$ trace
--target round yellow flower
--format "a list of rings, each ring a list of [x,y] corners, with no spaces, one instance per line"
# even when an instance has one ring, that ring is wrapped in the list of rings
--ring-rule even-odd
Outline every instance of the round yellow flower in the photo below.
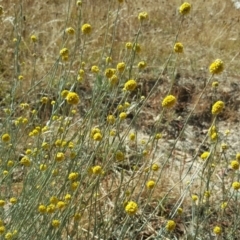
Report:
[[[116,120],[114,115],[108,115],[107,118],[107,122],[110,124],[114,124]]]
[[[137,82],[136,81],[131,79],[132,80],[129,80],[125,83],[124,88],[128,91],[134,91],[137,86]]]
[[[3,234],[5,231],[5,227],[4,226],[0,226],[0,234]]]
[[[118,81],[118,76],[114,74],[109,80],[109,83],[112,85],[110,86],[114,86],[117,85]]]
[[[213,231],[216,235],[220,235],[222,232],[222,231],[221,227],[217,226],[215,226],[213,230]]]
[[[26,156],[25,155],[22,159],[21,157],[20,163],[26,167],[28,167],[32,164],[31,163],[30,159]]]
[[[237,153],[236,156],[236,160],[240,162],[240,153]]]
[[[93,174],[98,175],[103,173],[102,167],[97,165],[97,166],[92,167],[91,169]]]
[[[107,78],[111,78],[115,73],[117,71],[113,68],[107,68],[105,71],[105,75]]]
[[[219,86],[219,82],[218,81],[214,81],[212,84],[212,85],[213,88],[217,88]]]
[[[60,221],[55,219],[53,220],[52,221],[52,226],[55,228],[59,227],[60,223]]]
[[[74,35],[75,33],[75,32],[74,28],[70,27],[69,27],[65,30],[66,32],[66,33],[70,35]]]
[[[141,12],[140,14],[139,12],[138,19],[141,21],[143,21],[148,19],[148,13],[146,12]]]
[[[153,163],[151,167],[152,171],[158,171],[159,169],[159,165],[155,163],[154,164]]]
[[[232,162],[231,160],[231,168],[234,170],[238,170],[239,168],[239,162],[237,160],[233,160]]]
[[[131,42],[127,42],[125,45],[126,49],[130,50],[131,48],[132,50],[133,44]]]
[[[225,105],[224,102],[220,101],[217,101],[212,107],[212,111],[211,111],[213,115],[217,115],[217,114],[221,113]]]
[[[2,137],[2,141],[5,142],[9,142],[11,140],[10,135],[6,133],[7,134],[3,134]]]
[[[224,64],[222,60],[221,59],[217,59],[210,65],[209,70],[211,74],[220,74],[224,69]]]
[[[123,161],[125,157],[124,153],[122,151],[118,150],[117,151],[115,155],[115,159],[118,161]]]
[[[239,190],[240,188],[240,182],[233,182],[232,184],[232,188],[235,190]]]
[[[165,97],[162,102],[162,107],[165,108],[171,108],[176,104],[176,100],[175,96],[171,95],[169,95]]]
[[[75,105],[79,103],[80,99],[77,93],[73,92],[68,92],[68,93],[66,97],[67,102],[68,104],[72,104]]]
[[[179,8],[179,13],[183,15],[185,15],[189,13],[191,9],[191,6],[188,2],[184,2]]]
[[[134,141],[136,137],[135,133],[130,133],[129,135],[129,139],[132,141]]]
[[[155,185],[155,181],[151,180],[150,180],[146,183],[146,187],[149,189],[153,189]]]
[[[123,62],[121,62],[117,64],[117,69],[119,72],[123,72],[125,69],[126,64]]]
[[[16,204],[17,203],[17,199],[13,197],[11,198],[9,199],[11,200],[9,200],[11,204]]]
[[[173,231],[175,229],[176,225],[175,221],[172,220],[168,220],[166,225],[166,229],[169,231]]]
[[[144,69],[147,65],[145,61],[140,61],[138,64],[138,68],[140,69]]]
[[[45,205],[42,204],[38,206],[38,211],[43,214],[44,213],[45,213],[47,209]]]
[[[205,160],[209,157],[210,153],[206,151],[207,152],[203,152],[201,155],[201,159],[204,160]]]
[[[103,138],[101,133],[96,133],[93,135],[93,139],[96,141],[101,141],[102,139]]]
[[[68,178],[69,180],[74,181],[78,178],[79,174],[77,172],[73,172],[69,174]]]
[[[69,53],[68,49],[66,48],[64,48],[60,50],[60,56],[65,57],[67,57]]]
[[[37,37],[35,35],[31,35],[31,37],[30,37],[32,41],[33,42],[37,42]]]
[[[3,207],[5,205],[5,201],[4,200],[0,200],[0,207]]]
[[[198,196],[194,194],[191,196],[193,201],[196,202],[198,200]]]
[[[87,23],[83,25],[81,29],[83,34],[90,34],[92,30],[92,28],[90,24]]]
[[[176,44],[175,42],[174,49],[175,53],[183,53],[183,44],[179,42],[177,42]]]
[[[125,207],[125,210],[128,215],[134,215],[136,214],[138,210],[138,206],[136,202],[132,201],[129,201]]]
[[[126,112],[122,112],[119,114],[119,118],[122,120],[126,119],[127,115],[127,113]]]
[[[98,73],[100,71],[98,66],[95,66],[95,65],[91,67],[91,72],[96,73]]]
[[[65,158],[65,157],[64,153],[60,152],[58,152],[55,157],[55,161],[60,162],[64,160]]]

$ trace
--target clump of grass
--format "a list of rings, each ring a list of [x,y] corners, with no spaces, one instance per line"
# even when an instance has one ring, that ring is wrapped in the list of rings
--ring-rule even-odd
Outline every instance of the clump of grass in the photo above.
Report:
[[[166,8],[174,13],[169,26],[163,24],[164,32],[159,39],[167,38],[167,44],[161,51],[161,60],[156,52],[158,44],[150,42],[151,28],[162,22],[159,16],[153,17],[154,10],[146,2],[146,9],[136,12],[135,3],[128,4],[123,1],[108,1],[103,8],[107,11],[100,11],[88,1],[58,1],[62,11],[48,18],[44,14],[39,23],[33,15],[31,25],[28,21],[29,13],[33,6],[30,0],[28,8],[23,1],[14,8],[9,4],[0,7],[1,22],[11,22],[13,29],[12,34],[6,33],[6,46],[11,45],[12,53],[1,70],[1,82],[11,75],[11,84],[4,85],[1,107],[1,123],[2,127],[0,149],[1,153],[0,172],[1,189],[0,198],[0,234],[3,239],[170,239],[231,239],[239,234],[239,209],[238,202],[240,185],[239,180],[239,150],[233,146],[230,137],[233,133],[221,130],[221,122],[228,107],[228,103],[218,90],[219,83],[216,79],[225,74],[226,64],[219,57],[219,52],[209,52],[209,64],[204,61],[204,77],[191,94],[181,76],[183,68],[190,74],[192,70],[203,67],[201,61],[195,61],[199,56],[192,53],[191,46],[184,36],[190,34],[195,15],[191,12],[199,9],[186,2],[179,6],[166,3]],[[209,120],[205,125],[207,129],[197,138],[192,127],[197,127],[194,118],[197,111],[206,112]],[[52,2],[36,5],[41,9],[56,3]],[[14,22],[9,20],[8,13],[14,14]],[[49,33],[54,26],[55,36]],[[219,37],[230,30],[225,29]]]

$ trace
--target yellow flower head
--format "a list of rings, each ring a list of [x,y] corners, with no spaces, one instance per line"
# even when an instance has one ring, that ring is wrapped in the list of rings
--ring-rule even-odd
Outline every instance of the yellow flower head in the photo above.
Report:
[[[217,59],[210,65],[209,70],[211,74],[220,74],[224,69],[224,64],[222,60],[221,59]]]
[[[134,44],[133,46],[133,50],[137,53],[141,52],[141,48],[140,44],[136,43],[138,44]]]
[[[128,215],[134,215],[136,214],[138,210],[138,206],[136,202],[132,201],[129,201],[125,207],[125,210]]]
[[[3,134],[2,137],[2,141],[5,142],[9,142],[11,139],[10,135],[6,133],[7,134]]]
[[[60,56],[65,57],[67,57],[69,53],[68,49],[66,48],[64,48],[60,50]]]
[[[58,152],[55,157],[55,160],[56,162],[60,162],[64,160],[65,158],[65,157],[64,153],[60,152]]]
[[[165,108],[171,108],[176,104],[176,100],[175,96],[171,95],[169,95],[165,97],[162,102],[162,107]]]
[[[112,62],[112,58],[109,56],[107,57],[106,58],[106,64],[108,64]]]
[[[126,49],[130,50],[131,48],[132,50],[133,44],[131,42],[127,42],[125,45]]]
[[[0,207],[3,207],[5,205],[5,201],[4,200],[0,200]]]
[[[101,133],[96,133],[93,135],[93,139],[96,141],[101,141],[102,139],[103,138]]]
[[[224,102],[220,101],[217,101],[212,107],[212,113],[213,115],[217,115],[217,114],[221,113],[225,105]]]
[[[81,29],[83,34],[90,34],[92,30],[92,28],[90,24],[87,23],[83,25]]]
[[[205,160],[209,157],[210,153],[206,151],[207,152],[203,152],[201,155],[201,159],[204,160]]]
[[[213,231],[216,235],[220,235],[222,232],[222,231],[221,227],[217,226],[215,226],[213,230]]]
[[[212,85],[213,88],[217,88],[219,86],[219,82],[218,81],[214,81],[212,84]]]
[[[59,227],[60,223],[60,221],[55,219],[53,220],[52,221],[52,226],[55,228]]]
[[[166,229],[169,231],[173,231],[175,229],[176,225],[175,221],[172,220],[168,220],[166,225]]]
[[[80,99],[77,93],[73,92],[68,92],[68,93],[66,97],[67,102],[68,104],[72,104],[75,105],[79,103]]]
[[[137,82],[134,80],[129,80],[125,83],[124,88],[128,91],[134,91],[137,86]]]
[[[20,161],[20,162],[23,166],[28,167],[32,164],[31,163],[30,159],[26,156],[24,156]]]
[[[109,80],[110,85],[113,86],[117,85],[118,81],[118,79],[117,75],[114,74]]]
[[[78,178],[79,174],[77,172],[73,172],[69,174],[68,178],[69,180],[74,181]]]
[[[136,137],[135,133],[130,133],[129,135],[129,139],[132,141],[134,141]]]
[[[239,190],[240,188],[240,182],[233,182],[232,184],[232,188],[235,190]]]
[[[102,167],[97,165],[97,166],[92,167],[91,170],[93,174],[98,175],[103,173]]]
[[[91,67],[91,72],[96,73],[100,72],[99,71],[99,67],[94,65],[94,66]]]
[[[147,65],[145,61],[140,61],[138,64],[138,68],[140,69],[144,69]]]
[[[122,120],[126,119],[127,115],[127,113],[126,112],[122,112],[119,114],[119,118]]]
[[[196,202],[198,200],[198,196],[194,194],[191,196],[193,201]]]
[[[65,30],[66,32],[66,33],[70,35],[74,35],[75,33],[75,32],[74,28],[70,27],[69,27]]]
[[[31,37],[30,37],[32,41],[33,42],[37,42],[37,38],[36,35],[31,35]]]
[[[118,161],[123,161],[125,157],[124,153],[122,151],[118,150],[117,151],[115,155],[115,159]]]
[[[155,185],[155,181],[151,180],[150,180],[146,183],[146,187],[149,189],[153,189]]]
[[[175,53],[183,53],[183,44],[179,42],[177,42],[176,44],[175,42],[174,49]]]
[[[121,62],[117,64],[117,69],[119,72],[123,72],[125,70],[125,66],[126,66],[125,62]]]
[[[139,13],[138,17],[139,21],[143,21],[148,19],[148,13],[146,12],[143,12]]]
[[[152,171],[158,171],[159,169],[159,165],[155,163],[154,164],[153,163],[151,167]]]
[[[231,160],[231,168],[234,170],[238,170],[239,168],[239,162],[237,160],[233,160],[232,162]]]
[[[191,9],[191,6],[188,2],[184,2],[179,8],[179,13],[183,15],[185,15],[189,13]]]
[[[108,115],[107,118],[107,122],[110,124],[114,124],[116,120],[114,115]]]
[[[105,76],[108,78],[110,78],[115,74],[116,70],[117,69],[111,68],[107,68],[105,71]]]

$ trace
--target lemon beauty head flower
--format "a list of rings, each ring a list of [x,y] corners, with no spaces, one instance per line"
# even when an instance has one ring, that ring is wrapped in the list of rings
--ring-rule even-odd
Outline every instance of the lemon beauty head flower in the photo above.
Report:
[[[168,220],[166,225],[166,229],[169,231],[173,231],[175,229],[176,225],[175,221],[172,220]]]
[[[220,101],[217,101],[212,107],[212,111],[211,111],[213,115],[217,115],[217,114],[221,113],[225,105],[224,102]]]
[[[183,44],[179,42],[177,42],[176,44],[175,42],[174,49],[175,53],[183,53]]]
[[[175,105],[176,101],[176,97],[172,95],[169,95],[165,97],[162,102],[162,107],[165,108],[171,108]]]
[[[191,5],[187,2],[184,2],[179,8],[179,12],[181,15],[185,15],[189,13],[191,9]]]
[[[70,104],[75,105],[79,103],[80,99],[77,93],[73,92],[68,92],[67,96],[66,97],[67,103]]]
[[[86,35],[91,33],[92,29],[91,25],[87,23],[85,24],[83,24],[81,29],[83,34],[85,34]]]
[[[128,91],[134,91],[137,86],[137,82],[136,81],[131,79],[132,80],[129,80],[125,83],[124,88]]]
[[[220,74],[224,69],[224,64],[222,60],[221,59],[217,59],[209,66],[209,70],[211,74]]]
[[[139,13],[138,17],[139,21],[143,21],[148,19],[148,13],[146,12],[143,12]]]
[[[136,202],[132,201],[130,201],[126,204],[125,209],[126,213],[129,215],[134,215],[136,214],[138,210],[138,206]]]

